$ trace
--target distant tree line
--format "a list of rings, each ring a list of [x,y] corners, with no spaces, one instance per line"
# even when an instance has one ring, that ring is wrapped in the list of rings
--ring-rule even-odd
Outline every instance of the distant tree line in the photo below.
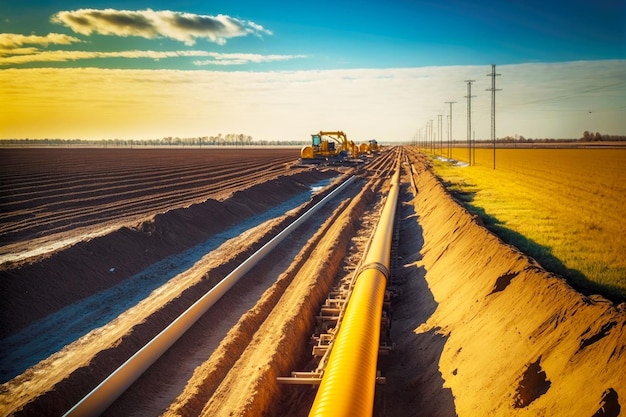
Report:
[[[508,136],[497,138],[497,143],[562,143],[585,142],[619,142],[626,141],[626,135],[614,135],[602,134],[598,132],[594,133],[586,130],[581,138],[561,138],[557,139],[553,138],[527,138],[521,135]],[[476,142],[481,143],[490,143],[491,139],[477,139]],[[458,140],[453,143],[463,143],[466,141],[458,141]]]
[[[617,142],[626,141],[626,135],[614,135],[602,134],[598,132],[594,133],[593,132],[585,131],[581,138],[576,139],[570,138],[561,139],[547,138],[526,138],[520,135],[508,136],[501,138],[497,138],[499,142],[509,143],[518,142],[532,143],[537,142],[561,142],[565,143],[582,141],[585,142],[596,142],[600,141],[609,142]]]
[[[250,135],[230,133],[225,135],[219,134],[215,136],[207,136],[184,138],[170,136],[159,139],[108,139],[96,140],[74,139],[8,139],[0,140],[0,145],[23,146],[69,146],[122,147],[157,147],[161,146],[172,147],[234,146],[246,147],[251,146],[301,146],[309,144],[309,141],[301,140],[254,140]],[[585,131],[582,137],[577,139],[569,138],[562,139],[546,138],[527,138],[521,135],[507,136],[496,139],[500,143],[558,143],[587,142],[621,142],[626,141],[626,135],[611,135],[595,132]],[[475,142],[482,143],[491,141],[479,139]],[[454,141],[456,145],[465,141]]]
[[[232,146],[279,146],[302,145],[307,144],[307,141],[283,140],[254,140],[250,135],[229,133],[223,136],[221,133],[215,136],[207,136],[186,138],[174,137],[170,136],[159,139],[108,139],[96,140],[74,139],[10,139],[0,140],[0,146],[4,145],[19,146],[78,146],[119,147],[157,147],[161,146],[172,147]]]
[[[612,135],[602,134],[598,132],[594,133],[585,130],[581,139],[586,142],[603,141],[607,142],[620,141],[626,141],[626,135]]]

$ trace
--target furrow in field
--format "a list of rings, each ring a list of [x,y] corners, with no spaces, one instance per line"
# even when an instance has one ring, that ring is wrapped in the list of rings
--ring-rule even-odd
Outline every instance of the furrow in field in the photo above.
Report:
[[[60,176],[49,177],[38,179],[32,182],[22,178],[15,178],[0,191],[4,191],[0,200],[0,206],[8,210],[26,205],[32,206],[51,196],[55,199],[64,199],[70,196],[75,199],[93,192],[95,184],[99,185],[99,190],[118,190],[122,192],[127,189],[136,189],[147,178],[152,178],[152,185],[156,187],[174,184],[182,186],[195,180],[208,181],[212,176],[219,177],[229,175],[249,175],[269,165],[276,165],[277,161],[255,161],[249,162],[237,161],[237,163],[231,163],[220,166],[213,165],[187,166],[177,168],[157,167],[149,167],[139,170],[117,169],[117,173],[110,169],[90,174],[68,172]]]
[[[6,244],[17,239],[11,233],[27,236],[44,231],[47,234],[60,232],[71,228],[100,223],[112,219],[134,216],[138,214],[165,210],[209,198],[217,193],[224,194],[246,186],[262,179],[268,179],[288,172],[283,163],[279,163],[262,167],[252,167],[250,171],[242,170],[225,174],[206,175],[206,181],[171,181],[165,185],[161,184],[156,186],[152,183],[153,176],[138,178],[134,185],[126,187],[126,191],[119,189],[111,189],[105,183],[100,189],[94,185],[89,197],[62,200],[63,196],[55,202],[47,202],[39,206],[31,204],[31,212],[13,211],[4,215],[4,222],[0,232]],[[256,175],[247,175],[254,171]]]

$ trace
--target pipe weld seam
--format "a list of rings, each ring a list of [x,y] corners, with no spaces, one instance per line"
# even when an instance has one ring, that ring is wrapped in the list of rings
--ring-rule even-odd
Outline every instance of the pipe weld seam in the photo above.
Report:
[[[390,272],[387,266],[382,263],[378,262],[371,262],[360,267],[356,276],[358,277],[361,273],[368,269],[375,269],[379,271],[384,275],[386,280],[389,281],[390,277]]]

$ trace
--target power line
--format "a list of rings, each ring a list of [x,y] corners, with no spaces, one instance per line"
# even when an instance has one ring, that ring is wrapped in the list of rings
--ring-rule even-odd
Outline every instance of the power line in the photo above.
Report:
[[[553,101],[557,103],[559,102],[557,101],[566,98],[571,98],[582,95],[594,92],[601,91],[615,91],[615,87],[626,83],[625,81],[620,81],[612,83],[598,86],[590,87],[579,89],[562,94],[558,95],[551,95],[551,96],[514,104],[514,105],[521,106]]]

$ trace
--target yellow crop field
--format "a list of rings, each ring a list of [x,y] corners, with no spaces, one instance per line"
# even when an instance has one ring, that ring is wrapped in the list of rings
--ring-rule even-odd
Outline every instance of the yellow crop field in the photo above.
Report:
[[[539,261],[545,268],[568,278],[576,287],[588,291],[599,291],[609,296],[625,299],[626,292],[626,149],[496,149],[496,170],[493,169],[493,149],[477,148],[475,152],[475,166],[461,166],[434,159],[435,171],[458,198],[464,201],[471,212],[481,215],[486,226],[507,242],[513,244]],[[467,162],[468,150],[459,148],[453,149],[452,156]]]

